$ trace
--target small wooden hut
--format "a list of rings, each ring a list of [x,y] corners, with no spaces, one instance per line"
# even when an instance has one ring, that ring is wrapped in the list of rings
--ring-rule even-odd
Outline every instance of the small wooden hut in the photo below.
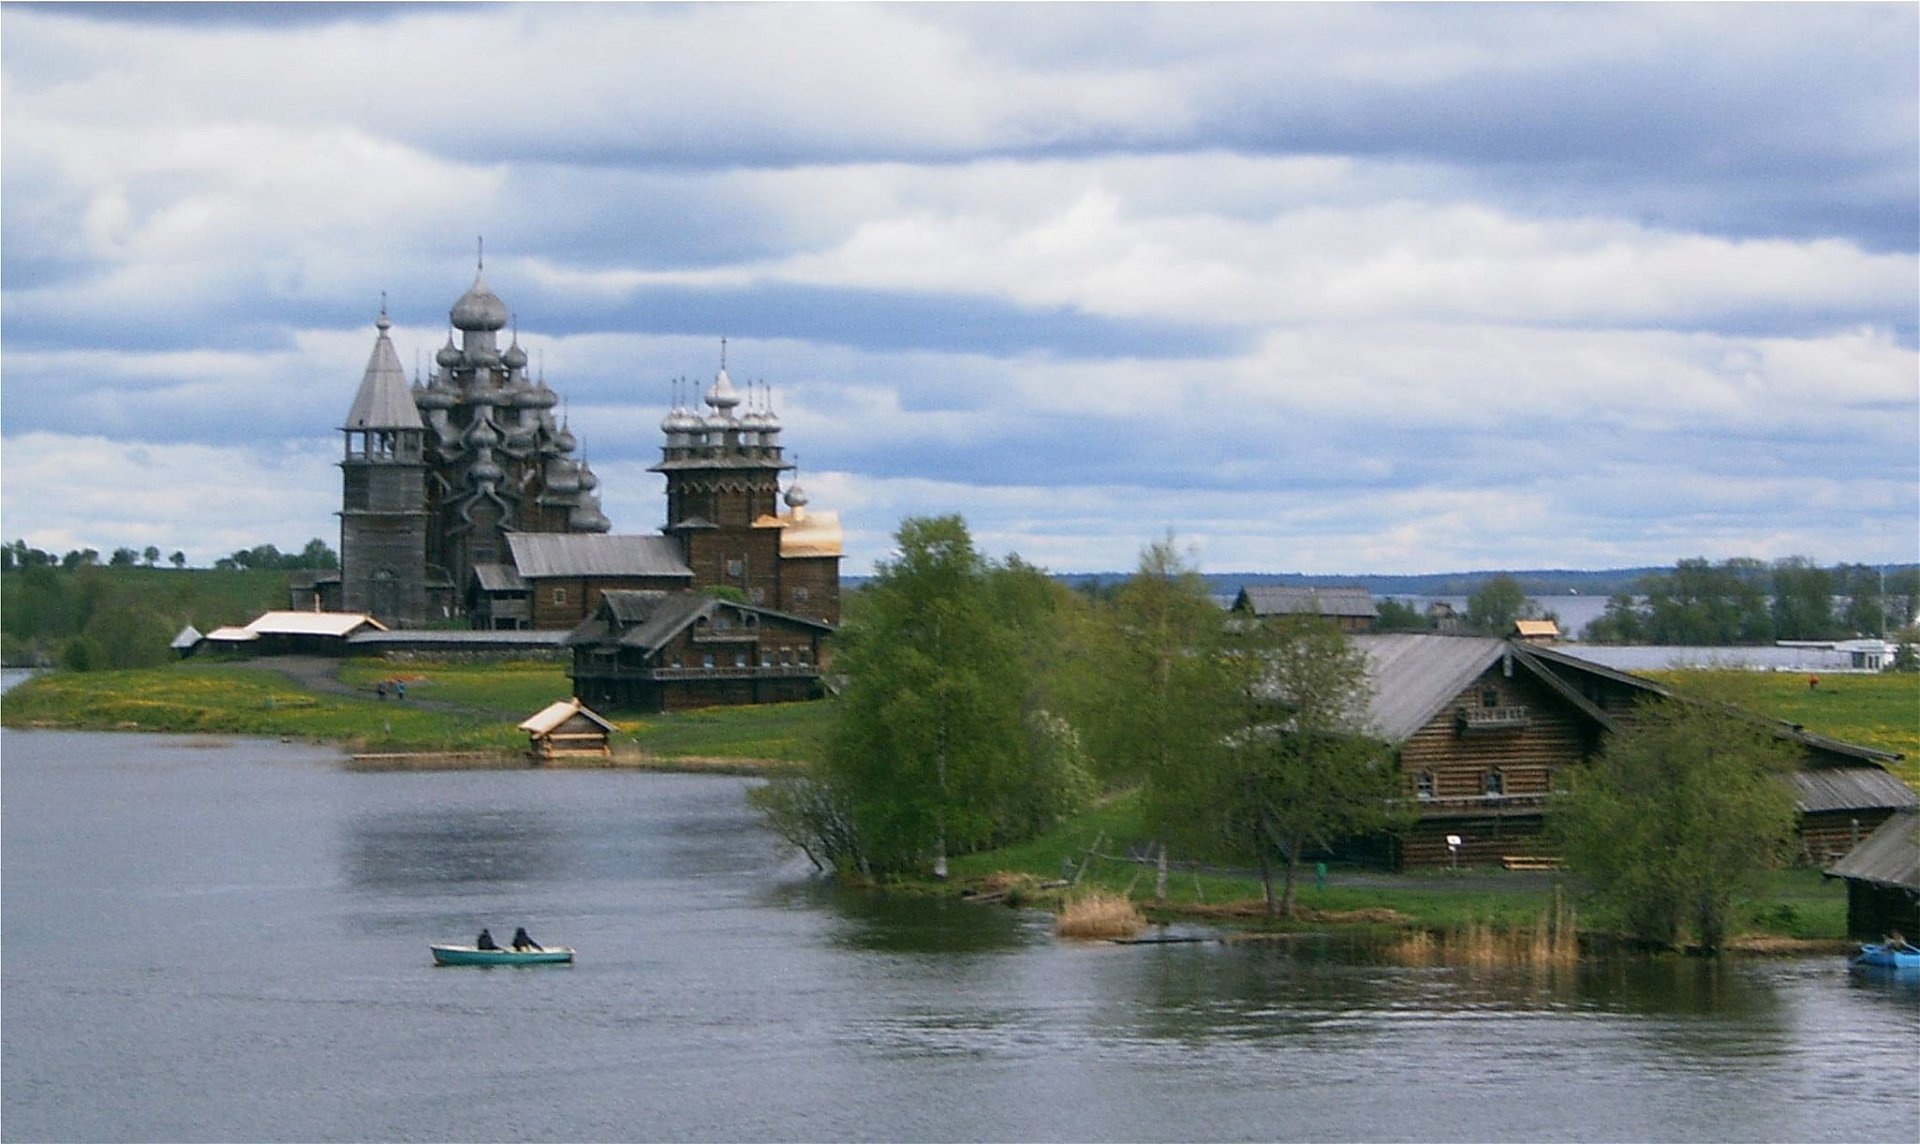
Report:
[[[574,698],[555,702],[518,725],[530,736],[529,756],[537,762],[563,757],[593,756],[610,757],[609,738],[615,726]]]
[[[1920,934],[1920,811],[1909,809],[1892,815],[1847,855],[1824,871],[1827,876],[1845,879],[1848,887],[1848,930],[1851,937],[1879,941],[1895,931],[1911,939]]]

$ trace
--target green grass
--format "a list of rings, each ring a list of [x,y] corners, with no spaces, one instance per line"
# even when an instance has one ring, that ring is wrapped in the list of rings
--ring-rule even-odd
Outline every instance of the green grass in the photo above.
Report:
[[[1818,687],[1809,689],[1805,674],[1743,671],[1666,671],[1646,674],[1683,694],[1703,692],[1727,699],[1749,710],[1800,725],[1815,733],[1904,755],[1891,769],[1910,785],[1920,789],[1920,673],[1841,674],[1821,676]]]
[[[157,668],[102,672],[47,672],[12,688],[0,702],[0,723],[11,726],[288,736],[337,742],[355,752],[519,750],[527,744],[517,722],[571,693],[571,683],[558,661],[404,662],[353,659],[340,662],[338,679],[356,692],[350,696],[304,690],[275,671],[195,660]],[[708,709],[650,716],[609,715],[617,728],[615,750],[633,747],[663,758],[691,757],[781,761],[811,757],[833,715],[830,702]],[[390,678],[407,681],[408,701],[378,700],[374,685]]]
[[[1316,888],[1313,869],[1302,868],[1297,897],[1299,905],[1318,914],[1362,915],[1391,909],[1403,919],[1393,925],[1442,932],[1461,932],[1476,928],[1519,933],[1535,927],[1553,906],[1553,890],[1540,888],[1538,879],[1489,870],[1412,872],[1389,877],[1373,872],[1333,868],[1325,889]],[[1129,844],[1148,838],[1137,792],[1123,794],[1035,839],[1001,849],[958,857],[950,863],[954,882],[963,887],[1001,885],[1022,877],[1033,884],[1061,879],[1063,856],[1083,865],[1090,849],[1111,857],[1126,853]],[[1802,939],[1841,940],[1847,931],[1845,886],[1806,868],[1768,872],[1759,900],[1741,914],[1740,927],[1749,933]],[[1177,917],[1198,908],[1212,910],[1233,903],[1252,905],[1262,900],[1263,890],[1256,877],[1170,870],[1166,907],[1153,902],[1156,873],[1151,865],[1095,857],[1077,887],[1127,893],[1151,915]],[[1027,893],[1022,897],[1042,905],[1059,899],[1058,892]],[[1583,929],[1609,928],[1604,915],[1582,918]],[[1291,928],[1318,928],[1325,923],[1309,919]]]
[[[376,684],[384,680],[404,680],[409,699],[454,704],[477,713],[490,714],[516,723],[556,701],[572,696],[572,685],[561,662],[529,660],[493,662],[400,662],[372,659],[352,659],[341,662],[338,681],[373,695]]]
[[[473,750],[519,746],[524,738],[510,725],[471,714],[437,712],[364,698],[319,694],[299,687],[276,673],[227,665],[182,663],[164,668],[84,673],[51,672],[15,686],[0,702],[0,720],[8,726],[52,726],[71,729],[153,731],[284,736],[334,741],[359,750]]]

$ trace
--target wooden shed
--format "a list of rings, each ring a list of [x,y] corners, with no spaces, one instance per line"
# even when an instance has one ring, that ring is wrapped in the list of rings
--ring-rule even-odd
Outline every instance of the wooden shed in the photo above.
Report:
[[[1853,937],[1877,941],[1897,932],[1911,939],[1920,933],[1920,812],[1910,809],[1892,815],[1851,852],[1823,872],[1829,876],[1845,879],[1848,887],[1848,932]]]
[[[611,755],[609,739],[614,727],[610,722],[587,707],[577,698],[555,702],[517,726],[530,736],[529,754],[536,762],[563,757],[593,756],[606,757]]]

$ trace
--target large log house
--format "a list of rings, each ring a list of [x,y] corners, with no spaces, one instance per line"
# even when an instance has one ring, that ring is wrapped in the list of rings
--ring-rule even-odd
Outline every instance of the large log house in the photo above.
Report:
[[[1368,718],[1373,732],[1394,749],[1416,819],[1390,843],[1388,858],[1396,866],[1502,863],[1503,859],[1539,857],[1548,851],[1544,818],[1559,770],[1588,761],[1610,734],[1630,722],[1636,705],[1673,694],[1653,681],[1593,664],[1561,651],[1510,640],[1416,634],[1353,636],[1355,645],[1366,654],[1373,693]],[[1791,778],[1796,793],[1803,861],[1831,861],[1901,808],[1913,807],[1920,799],[1883,766],[1900,756],[1812,734],[1792,725],[1769,721],[1777,734],[1801,749],[1801,767]],[[1456,855],[1448,846],[1449,835],[1462,839]]]

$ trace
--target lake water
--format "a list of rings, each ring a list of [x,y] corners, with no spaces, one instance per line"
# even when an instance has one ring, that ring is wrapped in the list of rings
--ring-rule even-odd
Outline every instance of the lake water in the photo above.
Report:
[[[1920,996],[1884,981],[1850,978],[1836,958],[1704,963],[1626,960],[1555,973],[1391,967],[1330,941],[1114,947],[1057,942],[1044,916],[1007,909],[832,892],[777,849],[742,802],[748,779],[595,771],[349,774],[329,748],[221,739],[10,731],[1,736],[4,876],[0,1114],[8,1140],[1105,1140],[1913,1140],[1920,1137]],[[426,945],[516,926],[581,951],[573,968],[434,969]]]

